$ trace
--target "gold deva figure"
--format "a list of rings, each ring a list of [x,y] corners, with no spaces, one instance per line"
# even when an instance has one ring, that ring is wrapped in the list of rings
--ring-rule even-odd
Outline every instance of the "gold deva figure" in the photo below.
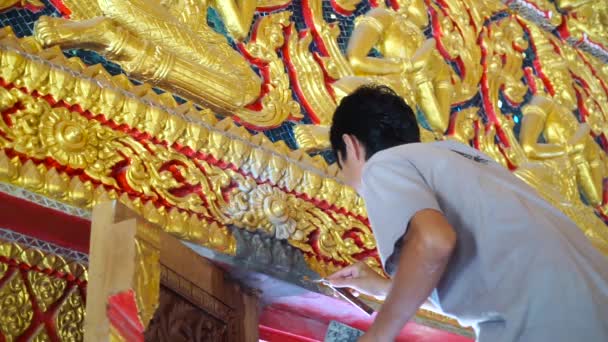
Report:
[[[602,158],[602,152],[590,135],[590,126],[586,123],[579,123],[570,111],[547,97],[536,95],[530,103],[523,108],[523,117],[520,135],[520,142],[527,156],[534,160],[545,160],[563,157],[567,157],[571,159],[577,170],[577,180],[588,203],[596,207],[602,204],[603,198],[603,178],[605,174],[605,167]],[[546,142],[539,142],[538,138],[542,135]]]
[[[361,84],[374,82],[386,84],[403,96],[410,105],[418,105],[424,114],[432,131],[440,135],[446,131],[449,121],[452,90],[450,70],[436,50],[434,38],[425,40],[424,34],[416,22],[423,22],[419,19],[413,20],[401,13],[382,8],[376,8],[359,18],[348,44],[347,56],[356,76],[341,78],[334,85],[338,95],[345,95]],[[383,57],[368,57],[369,53],[375,47]]]
[[[213,5],[223,17],[225,25],[234,38],[238,40],[247,37],[257,2],[253,0],[196,1],[192,0],[102,0],[86,2],[67,0],[77,12],[71,16],[82,20],[69,20],[44,16],[36,23],[35,36],[45,46],[58,45],[64,48],[83,48],[95,51],[118,63],[131,77],[153,84],[208,107],[218,113],[226,115],[237,115],[244,121],[258,127],[277,126],[291,113],[285,114],[274,108],[268,111],[256,112],[243,107],[257,100],[260,95],[262,81],[250,66],[246,59],[231,47],[224,36],[216,32],[206,24],[207,7]]]
[[[426,39],[420,27],[429,25],[424,2],[414,1],[406,10],[396,11],[382,7],[375,8],[357,19],[356,25],[348,44],[346,54],[354,75],[344,76],[332,84],[338,101],[362,85],[370,83],[378,83],[388,85],[404,98],[409,105],[419,107],[424,114],[432,132],[432,135],[423,130],[424,140],[432,140],[443,135],[449,126],[452,95],[451,69],[437,52],[434,39]],[[310,150],[328,148],[327,127],[312,127],[308,125],[299,125],[294,128],[300,148]],[[383,56],[371,58],[370,53],[374,48]]]

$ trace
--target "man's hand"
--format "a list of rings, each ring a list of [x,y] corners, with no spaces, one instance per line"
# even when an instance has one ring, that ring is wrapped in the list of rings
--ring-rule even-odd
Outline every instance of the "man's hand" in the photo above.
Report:
[[[391,282],[390,280],[382,277],[366,264],[360,261],[341,270],[326,278],[333,287],[349,287],[363,294],[375,297],[379,299],[384,299],[390,290]]]

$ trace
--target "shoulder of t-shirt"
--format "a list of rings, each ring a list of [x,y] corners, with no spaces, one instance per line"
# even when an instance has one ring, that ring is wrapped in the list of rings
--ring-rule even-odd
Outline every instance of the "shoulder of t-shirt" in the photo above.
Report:
[[[406,160],[410,157],[414,157],[421,153],[424,153],[425,151],[436,150],[432,143],[411,143],[397,146],[380,151],[373,155],[368,161],[369,164],[374,164],[380,162],[385,162],[395,160]]]

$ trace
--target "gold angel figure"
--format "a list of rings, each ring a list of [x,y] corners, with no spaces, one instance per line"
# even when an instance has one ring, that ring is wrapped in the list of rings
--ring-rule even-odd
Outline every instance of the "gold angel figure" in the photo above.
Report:
[[[361,84],[372,82],[383,83],[391,87],[405,98],[410,105],[418,105],[424,114],[432,131],[442,135],[448,127],[452,92],[450,70],[436,50],[434,39],[425,39],[424,34],[416,22],[421,22],[421,19],[413,20],[403,14],[384,8],[376,8],[359,18],[347,47],[347,57],[355,73],[354,77],[347,77],[337,81],[334,86],[338,94],[345,95]],[[381,53],[382,57],[373,57],[367,56],[374,47]]]
[[[450,107],[453,93],[450,68],[437,52],[434,39],[426,39],[420,27],[428,24],[425,4],[419,1],[413,1],[410,9],[397,11],[381,7],[375,8],[357,19],[356,25],[347,45],[346,56],[354,74],[349,76],[344,76],[332,84],[338,101],[344,96],[350,93],[360,86],[369,83],[378,83],[388,85],[404,98],[409,105],[420,107],[433,134],[423,130],[425,140],[433,140],[433,136],[438,137],[443,135],[448,127],[450,119]],[[300,125],[295,128],[296,138],[301,148],[311,150],[328,148],[327,127],[318,128],[307,125]],[[381,57],[368,56],[374,48],[380,53]]]
[[[58,45],[64,48],[83,48],[93,50],[118,63],[132,77],[155,85],[206,106],[220,114],[240,116],[242,120],[255,126],[265,127],[280,124],[287,117],[276,117],[276,110],[267,112],[252,112],[243,107],[259,99],[262,82],[245,58],[231,47],[226,38],[207,25],[207,8],[213,4],[222,17],[228,30],[237,41],[248,35],[257,2],[253,0],[196,1],[192,0],[111,0],[85,1],[67,0],[67,4],[73,10],[72,17],[80,20],[70,20],[59,18],[43,17],[36,23],[35,36],[45,46]],[[275,0],[274,3],[285,3],[285,0]]]
[[[605,165],[602,159],[602,152],[590,135],[590,126],[586,123],[579,123],[570,111],[549,98],[537,95],[522,111],[524,115],[520,133],[520,141],[523,148],[528,157],[533,160],[545,160],[562,157],[570,158],[577,170],[577,181],[588,203],[596,208],[603,203],[603,179],[606,174]],[[542,133],[545,142],[538,141]]]

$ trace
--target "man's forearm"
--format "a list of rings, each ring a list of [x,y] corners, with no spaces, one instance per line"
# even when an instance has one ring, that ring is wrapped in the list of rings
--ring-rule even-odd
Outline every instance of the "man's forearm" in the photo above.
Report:
[[[451,249],[438,250],[430,247],[421,240],[420,236],[415,234],[406,239],[402,249],[396,274],[393,280],[391,289],[374,323],[370,329],[370,333],[384,337],[391,341],[395,338],[406,323],[426,300],[439,281],[449,260]]]

